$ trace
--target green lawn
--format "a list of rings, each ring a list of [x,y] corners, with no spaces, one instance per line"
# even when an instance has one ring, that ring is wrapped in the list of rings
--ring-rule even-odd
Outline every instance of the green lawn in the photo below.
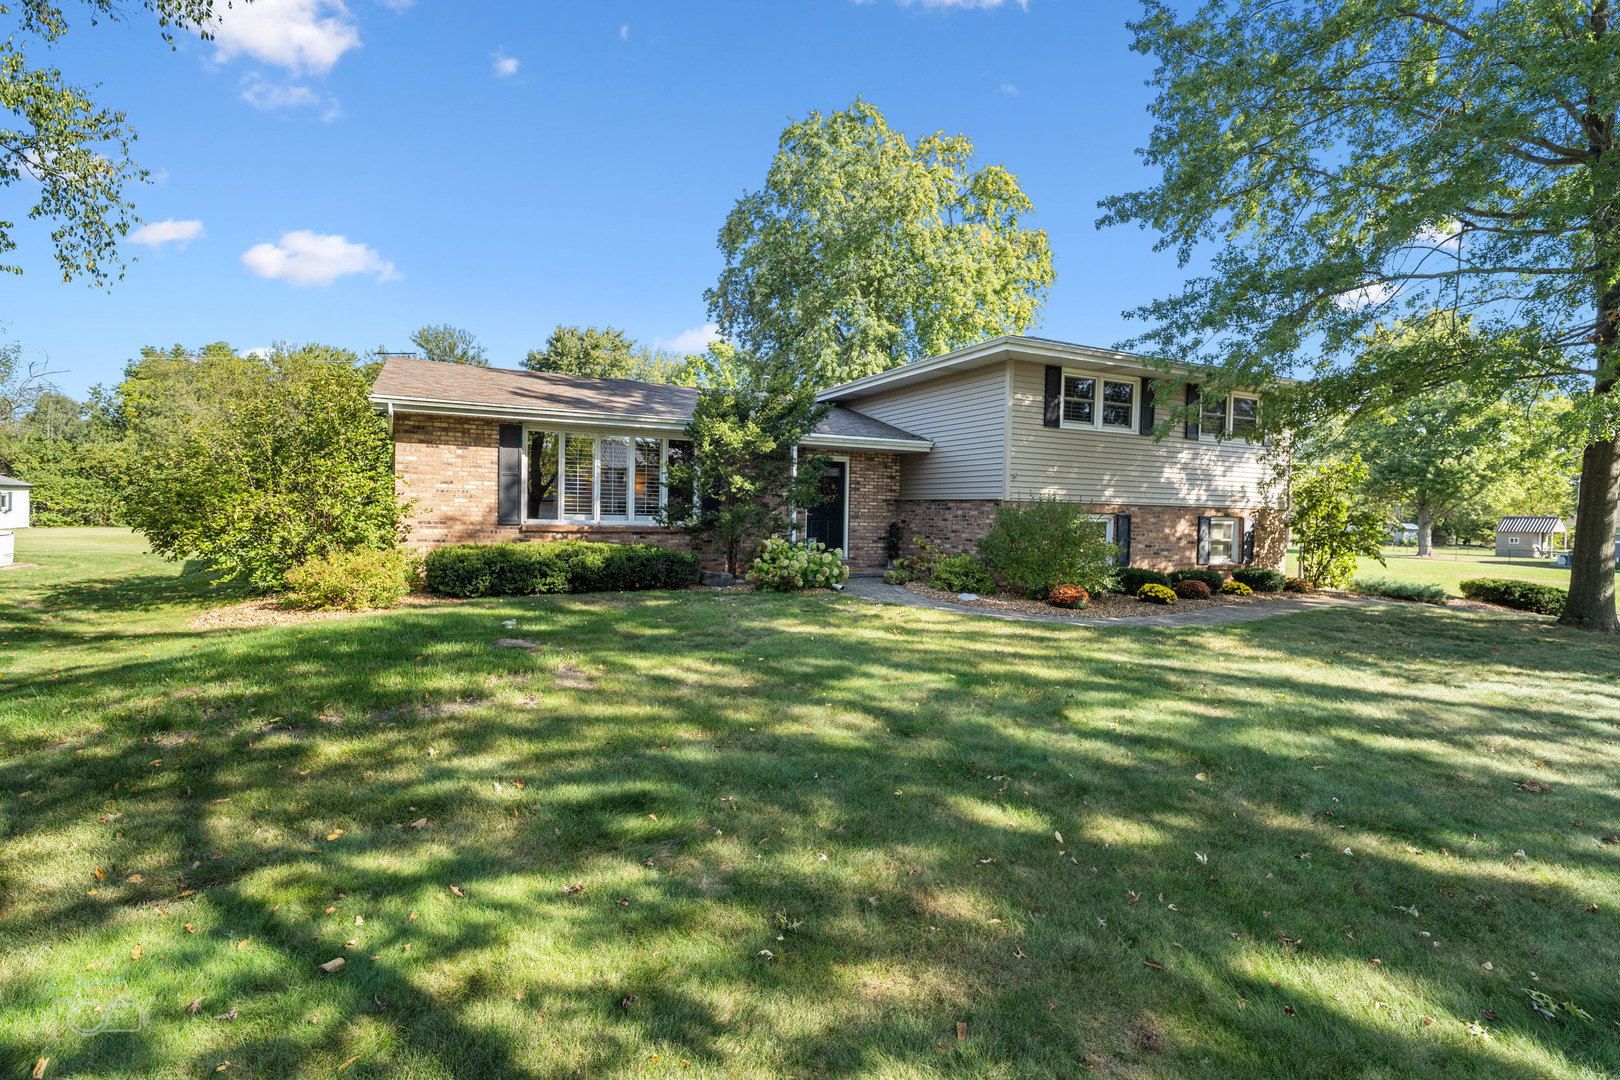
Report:
[[[1451,547],[1436,547],[1434,556],[1417,558],[1414,547],[1388,546],[1382,550],[1387,565],[1380,565],[1376,559],[1364,558],[1358,559],[1358,575],[1377,576],[1444,586],[1452,596],[1460,596],[1459,581],[1469,578],[1490,577],[1526,580],[1568,587],[1570,570],[1553,568],[1546,560],[1496,558],[1490,549]],[[1298,573],[1297,551],[1291,547],[1288,552],[1287,567],[1290,574]]]
[[[1620,1066],[1620,846],[1598,842],[1620,830],[1620,649],[1546,620],[1403,605],[1321,611],[1228,628],[1167,630],[1014,624],[824,595],[771,597],[703,592],[484,600],[277,629],[197,633],[186,622],[221,594],[112,531],[34,530],[19,537],[19,557],[43,565],[0,574],[0,1077],[22,1077],[48,1055],[47,1077],[1235,1077],[1613,1077]],[[139,1031],[77,1034],[98,1016]],[[1526,988],[1548,994],[1556,1020],[1532,1012]],[[512,635],[542,644],[533,653],[491,647]]]

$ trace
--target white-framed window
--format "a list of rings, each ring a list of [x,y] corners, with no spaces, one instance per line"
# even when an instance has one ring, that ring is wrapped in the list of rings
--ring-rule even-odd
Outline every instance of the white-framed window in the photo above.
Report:
[[[690,454],[690,443],[656,436],[584,431],[566,431],[536,427],[526,430],[524,439],[525,521],[529,523],[558,523],[651,524],[667,502],[666,463],[670,455]]]
[[[0,513],[9,513],[13,507],[13,494],[9,491],[0,491]]]
[[[1135,430],[1140,393],[1138,380],[1131,378],[1116,378],[1085,372],[1064,370],[1062,427],[1123,430]]]
[[[1508,537],[1508,541],[1510,545],[1516,545],[1520,543],[1520,537],[1516,535]]]
[[[1238,519],[1227,517],[1210,518],[1209,535],[1209,565],[1233,564],[1238,561],[1239,525]]]
[[[1244,394],[1233,394],[1225,397],[1200,396],[1200,410],[1199,423],[1201,431],[1216,435],[1227,434],[1239,434],[1258,425],[1258,398]]]

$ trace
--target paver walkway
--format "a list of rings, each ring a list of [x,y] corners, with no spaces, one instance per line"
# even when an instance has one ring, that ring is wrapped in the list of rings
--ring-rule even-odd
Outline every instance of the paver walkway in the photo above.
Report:
[[[844,592],[866,600],[1005,620],[1056,623],[1085,626],[1152,627],[1206,626],[1242,623],[1327,607],[1395,603],[1387,600],[1319,595],[1304,595],[1243,605],[1220,606],[1182,612],[1168,611],[1163,614],[1121,618],[1076,617],[1007,611],[938,601],[913,593],[901,586],[885,584],[879,576],[850,576],[845,586]]]

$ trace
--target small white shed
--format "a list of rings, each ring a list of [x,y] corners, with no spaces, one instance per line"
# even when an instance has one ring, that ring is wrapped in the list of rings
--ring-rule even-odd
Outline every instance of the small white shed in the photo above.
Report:
[[[0,566],[10,565],[14,560],[14,529],[28,527],[30,523],[30,484],[7,476],[0,475]]]
[[[1545,558],[1551,555],[1554,537],[1568,533],[1564,524],[1557,516],[1509,516],[1501,519],[1495,531],[1495,554],[1500,557]]]

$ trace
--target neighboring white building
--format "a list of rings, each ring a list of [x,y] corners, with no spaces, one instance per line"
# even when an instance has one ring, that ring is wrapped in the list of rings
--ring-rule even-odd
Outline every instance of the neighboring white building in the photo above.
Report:
[[[14,529],[28,527],[30,523],[30,484],[0,474],[0,566],[10,565],[14,560]]]

